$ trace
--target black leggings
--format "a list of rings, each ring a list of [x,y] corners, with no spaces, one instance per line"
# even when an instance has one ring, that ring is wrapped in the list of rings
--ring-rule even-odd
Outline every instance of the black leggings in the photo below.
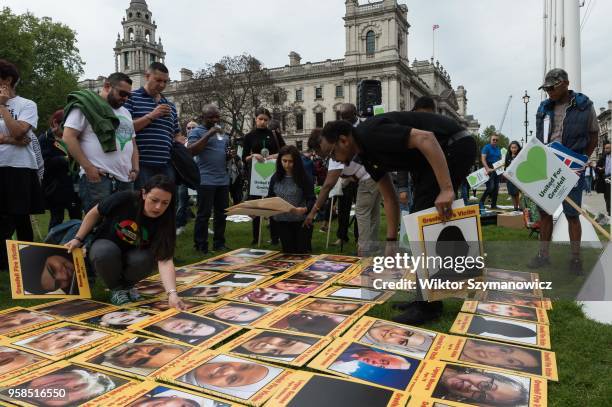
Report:
[[[282,222],[276,222],[278,234],[280,239],[283,253],[300,254],[308,253],[310,251],[312,234],[312,227],[302,227],[303,221],[293,222]]]
[[[113,290],[130,288],[143,279],[152,274],[155,262],[151,251],[147,249],[133,249],[129,250],[124,253],[113,241],[105,239],[99,239],[94,241],[89,251],[89,259],[96,273],[102,278],[109,289]]]

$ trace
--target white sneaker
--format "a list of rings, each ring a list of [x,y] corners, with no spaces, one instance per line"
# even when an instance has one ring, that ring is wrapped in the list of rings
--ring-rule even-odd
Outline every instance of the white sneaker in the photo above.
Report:
[[[176,235],[178,236],[184,232],[186,228],[183,226],[176,228]]]

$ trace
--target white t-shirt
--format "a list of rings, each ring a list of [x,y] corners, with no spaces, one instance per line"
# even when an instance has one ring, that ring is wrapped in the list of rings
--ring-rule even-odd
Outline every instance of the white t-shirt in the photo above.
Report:
[[[120,122],[119,127],[116,129],[115,136],[117,150],[113,152],[105,153],[104,152],[98,138],[81,110],[77,108],[73,108],[70,112],[65,122],[64,127],[68,127],[81,132],[80,143],[81,149],[86,157],[94,166],[111,175],[120,181],[125,182],[129,182],[129,173],[132,168],[133,143],[132,141],[136,136],[133,125],[132,116],[126,108],[122,107],[113,110]],[[81,168],[80,175],[84,175],[84,170]]]
[[[353,161],[347,166],[340,162],[334,160],[330,158],[328,165],[328,171],[337,170],[342,170],[341,176],[342,178],[353,177],[357,178],[359,181],[366,180],[370,178],[370,176],[365,169],[364,166],[354,161]]]
[[[18,146],[10,144],[0,144],[0,166],[4,167],[27,168],[39,170],[31,142],[25,146]],[[33,101],[17,96],[7,101],[8,109],[15,120],[25,122],[31,125],[31,127],[27,134],[32,140],[36,137],[33,131],[37,126],[38,119],[37,106]],[[3,119],[0,116],[0,133],[10,134]]]

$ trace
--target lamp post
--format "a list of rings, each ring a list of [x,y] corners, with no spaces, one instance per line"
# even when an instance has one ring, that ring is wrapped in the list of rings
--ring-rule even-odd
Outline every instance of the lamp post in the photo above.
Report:
[[[528,139],[528,124],[529,126],[528,117],[528,105],[530,97],[527,93],[526,89],[525,91],[525,96],[524,94],[523,99],[525,106],[525,119],[524,123],[525,127],[525,143],[527,143]]]

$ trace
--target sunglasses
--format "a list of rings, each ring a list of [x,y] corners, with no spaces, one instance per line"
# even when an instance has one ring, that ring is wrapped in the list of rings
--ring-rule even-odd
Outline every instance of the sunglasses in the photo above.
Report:
[[[553,85],[549,86],[542,87],[543,90],[547,92],[549,92],[553,90],[559,86],[564,82],[562,81],[560,81]]]
[[[131,92],[118,89],[114,87],[113,88],[116,92],[117,90],[118,95],[123,98],[128,98],[131,96]]]

